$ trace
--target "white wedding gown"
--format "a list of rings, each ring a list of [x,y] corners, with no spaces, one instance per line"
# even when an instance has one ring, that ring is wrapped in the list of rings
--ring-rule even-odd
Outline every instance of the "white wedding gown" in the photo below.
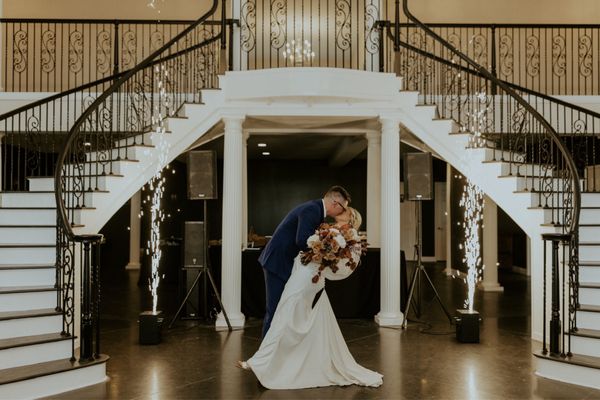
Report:
[[[247,362],[262,385],[270,389],[295,389],[336,385],[343,386],[352,384],[375,387],[382,385],[383,375],[363,367],[356,362],[349,351],[338,325],[325,290],[313,308],[312,303],[317,292],[325,286],[324,278],[332,280],[344,279],[352,273],[351,269],[343,265],[334,273],[328,268],[321,272],[321,277],[317,283],[312,283],[312,278],[316,275],[318,266],[315,262],[303,266],[298,255],[294,262],[292,273],[285,287],[272,320],[271,325],[258,350]]]

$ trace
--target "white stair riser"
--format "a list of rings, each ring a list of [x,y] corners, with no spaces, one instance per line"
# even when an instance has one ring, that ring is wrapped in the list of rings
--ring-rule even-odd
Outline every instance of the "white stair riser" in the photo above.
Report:
[[[7,287],[30,286],[54,286],[56,279],[56,270],[52,268],[35,269],[31,269],[6,269],[0,270],[0,285]]]
[[[582,193],[581,198],[581,206],[584,207],[600,207],[600,193]]]
[[[598,267],[592,267],[580,266],[579,271],[579,281],[582,282],[600,282],[600,266]]]
[[[22,193],[0,193],[0,205],[4,207],[55,207],[56,205],[54,193],[21,192]]]
[[[578,385],[600,389],[600,381],[598,378],[598,369],[584,367],[577,365],[537,358],[536,359],[536,375],[546,378]]]
[[[16,209],[4,209],[0,208],[0,219],[2,225],[55,225],[57,221],[55,209],[24,209],[20,210]]]
[[[600,246],[592,246],[580,245],[579,248],[579,257],[581,260],[596,261],[600,261]]]
[[[56,227],[34,227],[30,228],[16,227],[0,227],[0,243],[38,244],[46,244],[56,242]]]
[[[74,189],[78,189],[82,184],[85,190],[109,190],[111,181],[122,179],[122,177],[114,176],[100,176],[96,177],[85,177],[82,181],[72,179],[68,179],[64,189],[70,191]],[[90,200],[90,197],[85,198]]]
[[[46,291],[42,292],[15,293],[5,294],[0,294],[0,312],[36,310],[37,309],[50,308],[56,306],[57,298],[57,293],[54,291]]]
[[[579,354],[596,357],[600,357],[600,339],[592,338],[577,336],[571,336],[571,351],[576,354]]]
[[[25,336],[57,333],[62,331],[62,315],[55,315],[53,316],[49,316],[30,318],[24,318],[2,321],[0,321],[0,339],[5,339]]]
[[[600,289],[592,288],[579,288],[579,300],[580,304],[593,305],[600,305]],[[600,340],[599,342],[599,349],[600,347]]]
[[[10,349],[0,350],[0,369],[11,368],[49,361],[61,359],[69,357],[71,353],[71,340],[62,340],[62,341],[12,348]]]
[[[521,191],[527,190],[531,190],[540,191],[544,189],[545,185],[544,181],[540,178],[524,177],[512,178],[516,180],[516,190]],[[551,190],[563,190],[564,184],[563,180],[554,180],[551,184]],[[549,206],[562,206],[562,203],[553,204],[549,200]],[[510,178],[501,178],[504,179],[512,179]]]
[[[504,160],[508,161],[519,162],[524,160],[524,156],[506,151],[503,151],[496,149],[485,148],[485,160],[489,161],[493,160],[500,161]]]
[[[19,265],[28,264],[37,264],[50,265],[55,264],[56,256],[56,249],[53,247],[24,247],[26,248],[18,247],[2,247],[0,250],[0,259],[3,264]]]
[[[519,175],[524,176],[545,176],[552,173],[552,169],[544,168],[538,165],[526,164],[519,164],[515,163],[511,164],[507,162],[503,162],[501,165],[501,175],[510,175],[515,176]]]
[[[600,209],[585,209],[585,208],[581,210],[580,219],[580,223],[589,224],[600,224]]]
[[[580,225],[579,232],[579,238],[580,242],[591,242],[600,241],[600,226],[598,227],[581,227]]]
[[[12,400],[39,398],[57,394],[100,383],[106,381],[106,364],[102,363],[87,367],[17,382],[12,383],[0,386],[0,399],[14,399]]]
[[[116,160],[120,159],[131,160],[138,160],[147,152],[152,150],[152,147],[138,146],[132,146],[127,148],[123,148],[113,149],[100,154],[100,159],[107,159]],[[96,161],[98,158],[98,153],[94,152],[86,153],[86,160],[91,161]]]
[[[67,172],[71,175],[103,175],[120,174],[125,175],[129,168],[134,167],[138,164],[137,162],[125,161],[111,161],[113,162],[99,163],[89,163],[79,164],[75,166],[67,166]]]
[[[577,311],[577,327],[584,329],[591,329],[600,330],[600,313],[596,312]]]
[[[51,178],[29,178],[29,191],[54,191],[54,178],[50,177]]]

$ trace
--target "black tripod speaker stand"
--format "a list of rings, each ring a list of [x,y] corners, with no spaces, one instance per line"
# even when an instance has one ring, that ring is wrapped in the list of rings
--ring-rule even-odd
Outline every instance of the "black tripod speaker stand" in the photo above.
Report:
[[[207,205],[206,200],[203,200],[204,206],[204,241],[205,251],[203,252],[204,256],[201,265],[191,267],[187,265],[186,270],[197,270],[198,274],[187,292],[176,313],[168,326],[169,330],[178,318],[200,280],[201,277],[204,277],[204,288],[203,292],[204,298],[204,305],[206,305],[208,301],[206,279],[208,277],[214,294],[217,300],[227,324],[229,332],[233,330],[226,312],[225,308],[222,303],[221,298],[208,264],[208,260],[209,258],[207,254],[208,246],[206,245],[207,231]]]
[[[402,328],[406,330],[409,308],[410,310],[411,304],[418,319],[421,315],[422,292],[421,283],[421,274],[425,276],[427,282],[433,291],[434,295],[449,321],[452,325],[453,319],[443,303],[431,279],[427,273],[422,263],[422,245],[421,238],[422,232],[421,211],[422,205],[421,201],[417,197],[416,202],[416,217],[417,221],[416,228],[416,236],[417,242],[415,245],[415,249],[417,264],[412,276],[407,301],[406,303],[403,317]],[[413,297],[416,291],[417,296]]]

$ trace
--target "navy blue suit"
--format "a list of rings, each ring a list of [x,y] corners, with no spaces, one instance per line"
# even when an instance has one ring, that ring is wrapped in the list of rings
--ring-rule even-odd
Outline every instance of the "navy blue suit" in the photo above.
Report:
[[[264,318],[263,333],[263,338],[269,328],[285,285],[291,274],[294,259],[300,251],[307,248],[306,241],[324,220],[324,210],[323,201],[319,199],[304,203],[291,210],[277,227],[272,237],[258,259],[264,270],[265,276],[266,298],[266,313]]]

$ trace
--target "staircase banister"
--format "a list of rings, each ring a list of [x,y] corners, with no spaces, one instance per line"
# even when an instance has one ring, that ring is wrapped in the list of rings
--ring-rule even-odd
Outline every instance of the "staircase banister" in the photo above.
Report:
[[[62,196],[62,187],[60,183],[62,178],[62,171],[67,154],[71,146],[81,127],[86,120],[101,104],[130,78],[139,71],[151,65],[155,58],[171,47],[175,43],[204,22],[216,12],[219,2],[218,0],[214,0],[211,9],[192,24],[170,40],[165,44],[147,57],[135,67],[125,73],[96,99],[80,116],[69,131],[68,136],[58,157],[54,176],[55,198],[59,218],[64,229],[70,240],[79,241],[78,236],[74,233],[68,218]]]
[[[504,90],[510,96],[520,105],[526,110],[543,126],[547,133],[555,144],[565,160],[573,181],[573,216],[569,229],[569,233],[576,234],[579,226],[579,217],[581,205],[581,193],[578,172],[572,157],[557,133],[543,116],[510,87],[494,76],[485,68],[457,49],[425,25],[411,13],[408,7],[408,0],[403,0],[403,10],[406,16],[411,20],[428,35],[437,41],[461,59],[474,68],[482,76]]]

